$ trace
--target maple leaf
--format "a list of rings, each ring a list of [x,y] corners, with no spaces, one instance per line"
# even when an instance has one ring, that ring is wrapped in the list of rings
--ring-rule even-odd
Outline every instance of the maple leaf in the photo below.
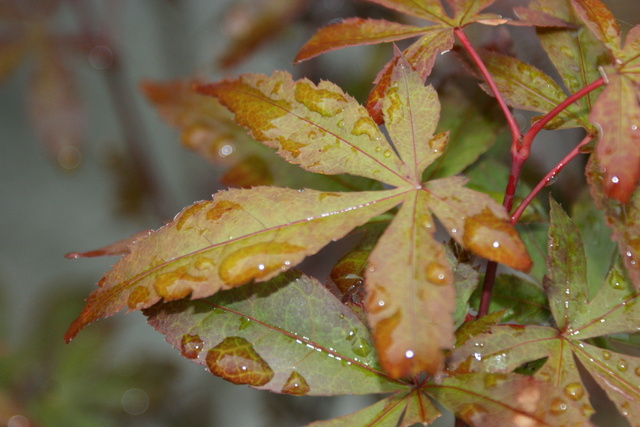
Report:
[[[355,314],[316,280],[294,271],[288,271],[265,283],[254,283],[235,289],[222,291],[209,298],[192,301],[184,300],[155,305],[143,311],[150,324],[165,336],[168,342],[194,363],[204,366],[210,373],[231,382],[278,393],[297,395],[333,395],[379,393],[392,393],[376,403],[354,413],[333,419],[309,424],[316,427],[354,425],[412,426],[416,423],[431,423],[441,415],[432,398],[472,425],[528,425],[535,421],[540,425],[550,426],[570,420],[581,419],[580,408],[570,402],[562,404],[562,393],[543,381],[515,374],[479,373],[448,375],[444,378],[416,383],[394,379],[381,369],[368,328]],[[486,327],[498,321],[499,316],[489,315],[481,321]]]
[[[555,327],[531,325],[501,325],[490,327],[488,333],[478,334],[454,350],[451,357],[452,368],[465,372],[507,373],[529,362],[546,359],[542,367],[533,374],[533,378],[549,383],[563,394],[553,405],[559,413],[565,411],[572,402],[578,404],[585,420],[593,413],[588,394],[576,365],[577,359],[602,388],[624,416],[631,421],[636,420],[639,414],[640,390],[637,377],[640,372],[640,358],[597,347],[584,340],[606,335],[636,331],[636,326],[640,318],[640,310],[636,303],[640,295],[628,282],[620,265],[616,265],[610,272],[594,296],[590,300],[586,278],[586,261],[579,232],[558,204],[552,201],[551,208],[551,225],[549,233],[549,276],[546,287],[550,307],[555,323]]]
[[[396,41],[421,36],[401,53],[411,66],[419,72],[424,83],[431,72],[438,53],[450,50],[453,46],[453,28],[461,28],[473,22],[494,25],[508,21],[496,15],[478,13],[495,2],[492,0],[477,1],[459,0],[447,0],[454,17],[448,16],[439,0],[431,0],[424,2],[385,0],[367,0],[395,10],[436,24],[422,27],[397,23],[383,19],[373,19],[351,18],[321,28],[300,50],[293,63],[298,63],[327,52],[346,47]],[[374,86],[365,105],[378,125],[383,122],[382,103],[391,81],[391,74],[397,63],[399,56],[397,51],[393,58],[383,67],[374,80]]]
[[[383,181],[394,189],[343,193],[261,187],[217,193],[212,201],[199,202],[185,209],[172,223],[131,246],[131,251],[104,277],[65,336],[69,340],[88,323],[121,310],[147,308],[161,300],[168,301],[187,297],[198,299],[232,287],[269,280],[374,217],[402,204],[399,212],[372,251],[364,281],[368,295],[365,303],[376,344],[380,349],[382,367],[396,379],[425,371],[436,372],[443,366],[442,350],[453,345],[454,274],[440,244],[434,240],[435,224],[430,213],[434,213],[458,243],[481,256],[526,272],[532,264],[504,209],[489,197],[464,187],[465,178],[452,177],[421,183],[422,171],[442,153],[447,140],[447,133],[435,134],[440,106],[434,89],[424,86],[419,75],[403,60],[393,69],[391,85],[383,104],[389,133],[395,141],[392,146],[364,109],[355,100],[329,81],[316,85],[305,79],[294,81],[288,73],[275,72],[271,77],[251,74],[199,87],[201,92],[215,96],[234,113],[236,121],[249,129],[253,138],[277,150],[280,156],[306,170],[329,175],[347,173]],[[424,317],[432,319],[428,329],[431,340],[425,340],[419,319]]]
[[[297,167],[285,163],[269,149],[248,136],[245,130],[235,123],[231,113],[215,99],[195,92],[193,87],[198,81],[190,80],[179,81],[159,82],[144,81],[140,86],[147,99],[153,104],[164,121],[179,130],[183,146],[197,153],[215,166],[222,166],[228,168],[219,179],[224,186],[239,188],[248,188],[264,185],[276,185],[292,188],[301,188],[308,187],[330,191],[381,189],[379,183],[371,180],[345,175],[325,175],[309,173]]]

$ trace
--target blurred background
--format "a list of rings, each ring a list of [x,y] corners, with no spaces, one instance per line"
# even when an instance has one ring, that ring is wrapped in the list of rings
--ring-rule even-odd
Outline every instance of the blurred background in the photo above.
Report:
[[[337,0],[139,0],[0,0],[0,296],[0,424],[12,427],[43,426],[295,426],[348,413],[375,401],[375,397],[318,398],[281,396],[229,384],[182,358],[138,313],[116,316],[87,327],[69,346],[63,342],[63,334],[102,275],[109,269],[115,258],[64,259],[67,252],[91,250],[115,242],[141,230],[158,228],[184,207],[214,194],[227,167],[224,158],[233,154],[233,146],[222,145],[215,165],[180,145],[180,134],[163,121],[139,89],[140,82],[195,78],[213,80],[243,72],[269,72],[281,68],[300,76],[333,80],[362,102],[378,69],[391,57],[391,46],[350,48],[295,67],[290,64],[300,46],[320,27],[340,17],[381,17],[387,11],[364,2]],[[634,1],[607,1],[625,30],[640,20],[640,11]],[[525,29],[516,29],[517,43],[536,44]],[[543,141],[545,151],[558,141]],[[438,425],[454,425],[449,416]]]

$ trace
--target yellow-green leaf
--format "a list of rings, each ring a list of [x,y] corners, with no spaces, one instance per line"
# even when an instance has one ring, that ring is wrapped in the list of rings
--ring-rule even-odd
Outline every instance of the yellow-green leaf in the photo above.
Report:
[[[324,81],[317,85],[306,79],[295,81],[287,72],[277,71],[271,76],[248,74],[237,78],[199,87],[200,92],[217,97],[225,106],[235,113],[235,121],[249,129],[254,138],[268,146],[278,149],[278,153],[289,162],[299,165],[308,171],[326,174],[336,174],[347,173],[375,179],[396,186],[406,184],[407,174],[406,167],[395,153],[393,149],[365,109],[333,83]]]
[[[394,378],[416,375],[424,371],[434,374],[443,368],[443,350],[451,347],[454,343],[452,314],[455,308],[454,291],[452,285],[453,274],[443,248],[433,237],[435,225],[428,211],[428,198],[425,192],[412,193],[405,202],[394,220],[382,236],[369,258],[369,266],[366,276],[367,299],[365,304],[382,366]]]
[[[123,309],[136,310],[148,307],[161,300],[168,301],[184,298],[189,295],[194,299],[206,297],[220,290],[234,287],[253,281],[265,281],[294,266],[332,241],[342,237],[355,227],[400,203],[406,191],[394,190],[375,192],[332,193],[308,190],[303,191],[266,187],[257,187],[250,190],[232,190],[218,193],[212,201],[199,202],[185,209],[168,225],[133,245],[130,254],[121,259],[100,282],[98,289],[91,294],[81,314],[69,328],[65,339],[70,340],[86,325],[100,318],[110,316]]]

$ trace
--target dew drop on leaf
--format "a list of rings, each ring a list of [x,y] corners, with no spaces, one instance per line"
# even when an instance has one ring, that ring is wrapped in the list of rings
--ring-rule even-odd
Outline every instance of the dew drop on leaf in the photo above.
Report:
[[[345,124],[344,120],[339,120],[336,125],[339,128],[344,128]]]
[[[579,400],[584,396],[585,392],[584,388],[583,387],[580,383],[575,382],[567,385],[564,389],[564,394],[571,399],[575,401]]]
[[[305,248],[287,243],[272,242],[257,243],[237,250],[228,255],[221,263],[219,269],[220,278],[227,284],[232,286],[236,286],[247,283],[252,279],[257,279],[262,278],[274,272],[281,270],[283,266],[286,266],[285,261],[290,261],[289,256],[295,253],[300,252]]]
[[[364,357],[368,356],[372,352],[372,348],[368,341],[361,337],[354,340],[352,344],[352,350],[355,354],[359,356]]]
[[[628,367],[627,361],[623,359],[618,360],[617,369],[622,372],[626,372]]]
[[[448,267],[438,263],[432,262],[427,266],[426,273],[427,279],[430,283],[441,286],[447,285],[451,283],[452,279],[452,275]]]
[[[602,356],[604,360],[609,360],[611,357],[611,355],[609,351],[604,350],[602,353]]]
[[[565,412],[568,408],[567,403],[563,400],[559,398],[554,398],[550,403],[550,410],[551,414],[555,415],[559,415]]]
[[[243,330],[251,326],[251,320],[245,317],[240,317],[239,322],[238,330]]]
[[[246,384],[257,387],[262,386],[270,382],[274,375],[274,371],[271,368],[247,340],[241,337],[233,336],[224,339],[223,341],[207,352],[206,361],[207,366],[213,374],[231,382],[237,384]]]
[[[350,341],[354,339],[356,334],[357,334],[358,330],[357,328],[352,328],[345,337],[345,340]]]
[[[392,154],[390,150],[385,150],[383,154],[384,157],[386,158],[390,158]]]
[[[298,395],[298,396],[307,394],[309,392],[310,388],[307,382],[304,377],[294,370],[291,374],[281,390],[281,392],[285,394]]]
[[[181,340],[181,354],[185,357],[190,359],[194,359],[198,357],[199,353],[203,350],[204,344],[202,340],[198,335],[194,334],[184,334]]]

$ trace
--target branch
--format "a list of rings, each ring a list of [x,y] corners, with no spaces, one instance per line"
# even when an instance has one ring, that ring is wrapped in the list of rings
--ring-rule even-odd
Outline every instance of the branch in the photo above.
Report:
[[[518,221],[526,208],[542,189],[549,184],[549,183],[565,166],[579,154],[582,147],[592,141],[596,137],[593,135],[588,135],[577,145],[559,162],[554,166],[536,186],[527,196],[513,213],[510,222],[515,225]]]

